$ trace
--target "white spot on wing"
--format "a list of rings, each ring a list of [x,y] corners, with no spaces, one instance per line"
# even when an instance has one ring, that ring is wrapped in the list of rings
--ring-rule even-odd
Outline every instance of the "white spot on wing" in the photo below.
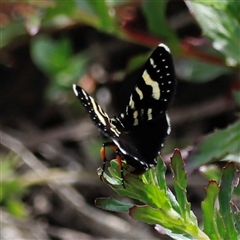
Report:
[[[151,57],[150,59],[150,63],[153,67],[154,65],[154,61]]]
[[[73,84],[73,90],[76,96],[78,96],[78,91],[76,90],[76,86],[77,85]]]
[[[157,46],[162,47],[168,52],[171,53],[170,49],[164,44],[162,43]]]
[[[170,119],[168,115],[169,114],[166,114],[166,118],[168,125],[167,134],[169,135],[171,131]]]
[[[158,67],[154,64],[154,61],[151,57],[150,59],[150,63],[153,67],[154,68]]]
[[[159,84],[155,81],[153,81],[147,71],[148,70],[145,70],[142,76],[146,84],[152,87],[152,97],[157,100],[161,99],[160,98],[160,89]]]

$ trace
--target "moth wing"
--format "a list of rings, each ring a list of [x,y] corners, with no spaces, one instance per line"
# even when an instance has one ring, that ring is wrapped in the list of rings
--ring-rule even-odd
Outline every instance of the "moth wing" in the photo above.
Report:
[[[172,100],[175,90],[176,85],[176,81],[173,61],[170,50],[167,46],[163,44],[159,44],[148,59],[144,67],[144,70],[141,76],[138,80],[134,90],[130,96],[129,104],[126,108],[126,115],[124,116],[125,120],[129,122],[135,126],[142,122],[148,121],[156,118],[166,113],[168,107]]]
[[[94,99],[84,90],[80,87],[74,84],[73,86],[73,90],[75,94],[78,98],[83,106],[87,110],[90,117],[93,122],[103,134],[107,137],[112,138],[110,139],[118,138],[120,134],[120,132],[117,128],[112,122],[108,115]]]

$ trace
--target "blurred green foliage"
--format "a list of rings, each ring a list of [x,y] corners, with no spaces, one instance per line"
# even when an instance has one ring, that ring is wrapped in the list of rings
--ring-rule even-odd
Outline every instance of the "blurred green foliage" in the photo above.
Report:
[[[25,205],[22,201],[22,197],[26,194],[26,189],[18,178],[18,174],[15,172],[17,165],[18,162],[16,158],[17,157],[10,154],[9,155],[1,157],[1,174],[0,195],[0,205],[5,208],[8,212],[19,218],[23,218],[27,217],[27,210]]]

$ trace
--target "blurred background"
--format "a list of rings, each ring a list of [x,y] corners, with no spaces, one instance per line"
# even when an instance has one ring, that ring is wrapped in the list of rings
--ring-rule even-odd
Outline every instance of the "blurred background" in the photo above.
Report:
[[[225,2],[210,1],[206,2],[176,0],[164,1],[142,1],[138,0],[106,1],[46,0],[42,1],[0,2],[1,43],[0,65],[1,71],[0,103],[1,115],[1,198],[1,239],[129,239],[170,239],[161,237],[154,231],[154,227],[134,221],[126,214],[119,214],[103,211],[94,206],[94,201],[97,197],[108,196],[119,198],[112,190],[99,180],[96,171],[102,165],[99,150],[104,140],[73,93],[72,84],[78,84],[94,97],[107,113],[112,116],[124,110],[137,78],[141,73],[141,67],[155,47],[162,42],[169,46],[173,55],[178,83],[175,98],[169,112],[173,130],[161,153],[168,166],[173,149],[180,148],[189,171],[188,198],[201,223],[200,205],[205,195],[204,189],[208,180],[199,167],[209,162],[207,155],[204,161],[197,161],[194,155],[189,156],[189,152],[201,142],[204,136],[238,123],[239,118],[240,86],[239,75],[240,53],[240,20],[239,13],[240,5],[237,1]],[[239,161],[239,145],[235,143],[232,160]],[[214,155],[210,161],[223,158],[230,150],[225,148],[225,152]],[[109,159],[114,158],[114,152],[108,151]],[[169,170],[169,186],[171,188],[172,177]],[[227,137],[224,133],[219,141],[224,141]]]

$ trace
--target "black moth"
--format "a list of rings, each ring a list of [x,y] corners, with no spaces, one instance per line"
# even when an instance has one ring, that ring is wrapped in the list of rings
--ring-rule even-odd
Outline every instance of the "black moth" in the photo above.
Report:
[[[137,81],[136,85],[130,96],[129,102],[124,112],[114,117],[109,117],[107,113],[98,105],[96,101],[77,85],[73,85],[74,92],[88,112],[92,120],[102,133],[112,141],[104,144],[101,153],[103,160],[103,171],[104,173],[106,159],[105,152],[105,146],[111,146],[116,150],[118,163],[121,169],[123,185],[124,187],[122,163],[122,159],[125,159],[128,165],[130,165],[133,169],[131,173],[140,175],[156,165],[157,161],[157,157],[160,153],[160,149],[163,147],[165,138],[169,135],[171,130],[169,118],[166,112],[174,94],[176,82],[172,57],[169,49],[165,44],[159,44],[147,61],[144,67],[144,71]]]

